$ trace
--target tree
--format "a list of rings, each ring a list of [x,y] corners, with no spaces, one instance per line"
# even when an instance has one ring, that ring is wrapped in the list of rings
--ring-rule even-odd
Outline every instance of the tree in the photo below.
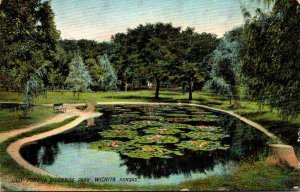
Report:
[[[24,93],[23,102],[24,100],[25,105],[23,108],[23,117],[27,117],[29,108],[32,106],[34,101],[37,97],[45,92],[44,84],[42,79],[46,73],[47,72],[46,68],[46,64],[44,65],[42,65],[35,73],[31,75],[25,86]]]
[[[245,30],[243,38],[244,44],[246,45],[242,53],[242,70],[245,75],[249,89],[249,96],[260,103],[267,103],[273,108],[278,109],[281,116],[285,118],[296,117],[300,109],[300,67],[299,63],[300,53],[300,15],[299,4],[294,0],[277,0],[274,5],[271,13],[264,13],[259,10],[253,18],[249,17],[245,25]]]
[[[135,76],[139,76],[135,72],[136,69],[132,66],[134,65],[131,61],[133,60],[129,58],[134,58],[134,56],[131,56],[130,48],[128,44],[128,39],[127,34],[123,33],[117,33],[116,35],[112,36],[112,44],[111,57],[111,61],[113,64],[115,71],[116,74],[121,83],[120,84],[120,88],[126,91],[127,91],[128,87],[128,82],[133,79],[134,79]]]
[[[52,12],[51,7],[48,1],[34,0],[3,0],[0,6],[0,51],[2,54],[0,59],[1,71],[1,76],[6,76],[9,82],[5,82],[11,87],[18,91],[23,93],[24,101],[28,101],[25,93],[34,89],[27,89],[32,77],[46,62],[49,67],[49,63],[52,53],[56,52],[56,45],[59,34],[55,27],[53,19],[54,19],[54,15]],[[29,92],[28,95],[32,95]]]
[[[194,32],[194,29],[190,28],[185,29],[187,30],[181,32],[180,37],[177,43],[177,63],[178,61],[177,68],[177,72],[173,72],[173,76],[174,74],[181,81],[185,81],[189,88],[189,100],[192,100],[192,94],[194,87],[195,82],[200,83],[204,81],[206,76],[203,64],[206,57],[213,52],[216,47],[218,43],[218,40],[215,34],[203,33],[199,34]]]
[[[73,96],[75,96],[76,91],[79,99],[79,97],[80,92],[82,92],[87,91],[89,86],[92,82],[92,80],[87,69],[82,60],[81,56],[80,56],[77,54],[74,58],[70,64],[70,71],[68,76],[66,79],[65,84],[69,87],[72,92],[73,90]]]
[[[204,80],[203,76],[200,69],[199,65],[198,65],[195,63],[184,63],[184,64],[180,66],[182,73],[181,78],[182,80],[187,82],[189,90],[189,100],[193,100],[192,95],[194,83],[196,81],[200,82]]]
[[[96,79],[96,83],[100,84],[101,89],[104,91],[115,89],[117,88],[117,86],[118,80],[113,68],[106,54],[102,56],[100,56],[98,57],[99,67],[97,71],[101,71],[101,74],[98,74]]]
[[[241,69],[240,54],[242,46],[241,37],[243,31],[241,27],[232,30],[232,31],[226,33],[222,39],[219,45],[216,49],[211,56],[212,63],[211,66],[211,70],[210,75],[211,79],[206,82],[206,87],[215,92],[220,94],[229,95],[230,101],[237,96],[239,87],[241,84]]]

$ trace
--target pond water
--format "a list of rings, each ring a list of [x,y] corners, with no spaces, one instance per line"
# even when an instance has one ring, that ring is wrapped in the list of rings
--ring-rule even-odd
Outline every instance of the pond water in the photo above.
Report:
[[[194,107],[170,106],[141,106],[137,105],[119,106],[101,106],[98,110],[104,113],[101,117],[95,119],[95,126],[86,127],[86,122],[82,123],[73,129],[61,134],[44,139],[22,148],[21,153],[24,158],[33,165],[59,176],[67,178],[89,178],[91,182],[119,184],[144,185],[175,184],[193,179],[206,178],[213,175],[224,175],[231,172],[239,161],[248,158],[255,158],[267,150],[266,143],[268,139],[264,134],[238,120],[226,115],[215,113]]]

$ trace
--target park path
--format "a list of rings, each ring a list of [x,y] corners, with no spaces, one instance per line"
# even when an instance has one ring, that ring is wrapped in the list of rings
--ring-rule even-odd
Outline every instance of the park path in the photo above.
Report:
[[[94,108],[96,103],[88,103],[86,110],[79,110],[75,107],[83,104],[71,105],[73,104],[66,105],[67,109],[67,113],[59,114],[50,118],[41,123],[26,127],[25,128],[3,133],[0,134],[0,143],[1,143],[8,139],[16,136],[23,133],[28,132],[41,127],[55,123],[61,122],[71,117],[78,116],[75,120],[59,128],[19,140],[10,144],[7,149],[7,151],[9,154],[19,165],[28,170],[44,175],[54,176],[44,170],[38,168],[33,166],[23,159],[19,152],[22,146],[34,141],[54,135],[61,133],[65,131],[74,127],[79,124],[84,120],[100,116],[101,113],[94,112]],[[24,180],[18,183],[14,183],[10,182],[15,178],[11,175],[1,175],[0,185],[2,181],[7,186],[14,189],[21,190],[46,191],[69,191],[88,190],[86,189],[82,189],[65,187],[54,185],[45,184],[37,182],[31,182]],[[0,191],[2,191],[1,186],[0,187]]]

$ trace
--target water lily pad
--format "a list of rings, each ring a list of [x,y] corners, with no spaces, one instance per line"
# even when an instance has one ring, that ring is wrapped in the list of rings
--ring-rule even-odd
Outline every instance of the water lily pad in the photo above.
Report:
[[[217,117],[213,117],[208,116],[204,117],[195,117],[187,119],[186,118],[183,122],[182,120],[183,123],[198,122],[217,122],[219,119]]]
[[[192,139],[198,139],[203,140],[203,139],[207,140],[211,140],[215,141],[222,140],[224,138],[230,136],[225,134],[220,133],[208,132],[209,131],[202,132],[196,131],[192,131],[188,133],[182,133],[181,135],[186,138],[186,137]]]
[[[197,131],[207,132],[218,133],[222,132],[223,130],[221,127],[211,126],[199,125],[201,126],[193,126],[193,128],[191,128],[192,130]]]
[[[146,115],[142,116],[136,117],[136,119],[143,120],[151,120],[149,121],[153,120],[160,121],[158,120],[163,120],[163,117],[157,116],[147,116]]]
[[[91,143],[90,147],[88,148],[93,149],[94,149],[102,151],[114,151],[119,152],[129,150],[133,150],[135,147],[131,145],[133,143],[129,142],[125,142],[117,140],[103,140],[99,141]]]
[[[132,158],[137,158],[148,159],[156,157],[157,158],[172,158],[172,155],[183,155],[183,154],[176,150],[177,151],[173,151],[165,148],[161,146],[155,145],[144,145],[139,149],[127,152],[122,153],[122,155],[125,155]]]
[[[198,140],[191,140],[187,141],[183,141],[180,143],[175,145],[177,146],[181,149],[187,149],[195,151],[211,151],[220,149],[221,150],[225,150],[229,148],[229,146],[227,145],[222,146],[220,142],[218,141],[199,140]]]
[[[150,128],[145,130],[144,132],[148,134],[153,134],[166,135],[170,135],[179,133],[183,132],[182,130],[173,128],[172,128],[156,127],[154,128]]]
[[[126,129],[116,129],[114,130],[109,130],[104,132],[100,132],[100,135],[106,138],[126,138],[131,139],[137,136],[138,134],[137,132],[132,130]]]
[[[191,115],[196,115],[194,116],[201,115],[213,115],[214,113],[213,112],[203,111],[196,111],[191,113],[193,114]]]
[[[188,118],[189,115],[188,114],[180,113],[170,113],[172,114],[167,114],[164,116],[169,117],[173,118],[171,117],[176,118],[174,117],[179,118],[177,117],[182,118]]]
[[[159,144],[169,144],[178,143],[179,141],[179,139],[173,136],[165,135],[144,135],[146,136],[141,136],[134,139],[133,141],[137,143],[150,144],[154,143]]]

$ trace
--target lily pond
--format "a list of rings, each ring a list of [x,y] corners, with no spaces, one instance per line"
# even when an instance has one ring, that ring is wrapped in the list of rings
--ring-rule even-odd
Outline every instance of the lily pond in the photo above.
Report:
[[[21,153],[24,158],[33,165],[43,169],[57,176],[67,178],[88,178],[90,182],[102,182],[113,184],[127,184],[143,186],[166,184],[166,185],[175,184],[189,180],[205,178],[215,175],[225,175],[231,172],[240,160],[251,158],[258,158],[258,154],[266,152],[268,137],[257,130],[230,116],[194,107],[163,105],[107,105],[96,108],[104,114],[95,120],[95,125],[88,127],[86,121],[76,127],[64,133],[47,138],[22,148]]]

